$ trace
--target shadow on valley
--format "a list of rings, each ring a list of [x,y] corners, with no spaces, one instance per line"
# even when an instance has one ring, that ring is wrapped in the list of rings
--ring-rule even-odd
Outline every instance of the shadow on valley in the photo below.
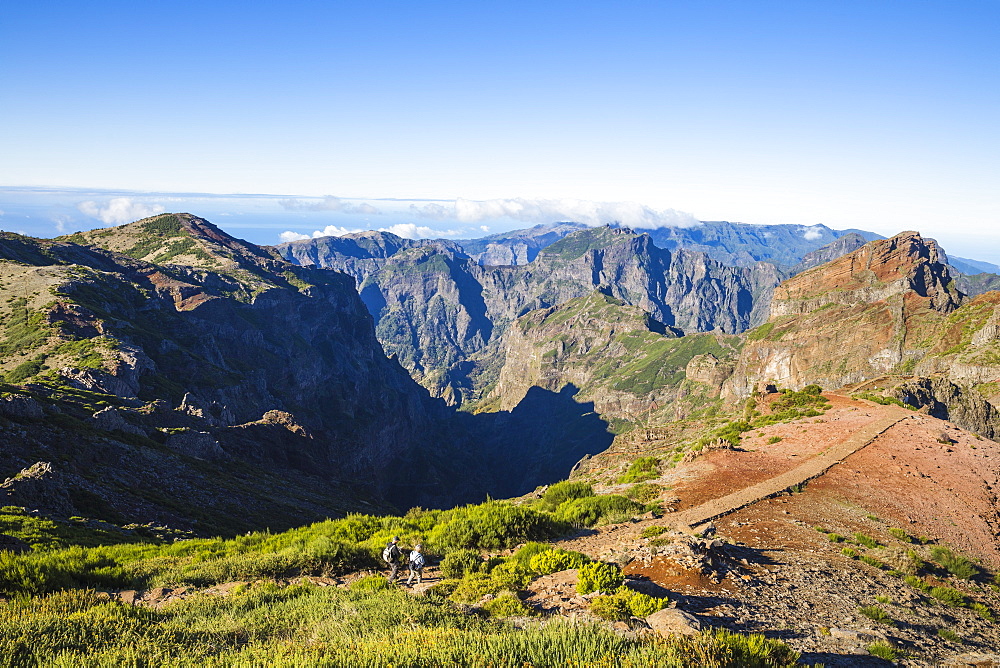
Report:
[[[404,458],[407,462],[391,476],[388,500],[402,511],[414,506],[445,507],[482,501],[486,498],[509,498],[530,492],[539,486],[565,479],[580,460],[606,450],[614,439],[607,422],[594,412],[593,402],[576,402],[579,389],[571,384],[556,392],[533,386],[513,411],[475,414],[457,413],[448,421],[448,428],[436,437],[438,447],[429,446]]]

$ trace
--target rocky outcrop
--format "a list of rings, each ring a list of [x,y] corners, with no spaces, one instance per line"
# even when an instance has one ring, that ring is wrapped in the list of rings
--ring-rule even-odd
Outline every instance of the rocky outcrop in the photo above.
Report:
[[[775,290],[771,306],[771,318],[809,313],[829,304],[849,306],[885,301],[893,297],[911,293],[927,301],[928,308],[947,314],[961,304],[961,295],[955,288],[947,265],[941,261],[939,250],[934,240],[924,240],[917,232],[904,232],[890,239],[872,242],[849,254],[784,282]]]
[[[935,329],[941,329],[963,301],[933,241],[922,239],[918,233],[907,232],[887,240],[876,240],[850,254],[804,272],[781,284],[775,291],[768,323],[746,334],[747,342],[726,390],[729,395],[745,397],[759,381],[770,381],[786,387],[800,388],[811,383],[834,388],[874,378],[920,362],[938,340],[931,338]]]
[[[908,380],[898,385],[892,390],[892,394],[906,404],[927,409],[928,413],[937,418],[950,421],[962,428],[995,440],[1000,436],[1000,411],[973,388],[968,386],[961,386],[945,378],[936,377]]]

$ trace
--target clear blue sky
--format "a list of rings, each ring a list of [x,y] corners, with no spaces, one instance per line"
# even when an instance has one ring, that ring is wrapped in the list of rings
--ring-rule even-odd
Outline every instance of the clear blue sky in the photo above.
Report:
[[[657,213],[670,208],[704,219],[858,227],[884,233],[916,228],[969,255],[1000,261],[1000,78],[1000,2],[779,2],[441,3],[37,2],[6,3],[0,28],[0,185],[135,191],[130,202],[152,202],[141,193],[244,193],[347,198],[419,198],[481,200],[549,201],[521,221],[581,211],[580,204],[552,204],[565,199],[641,203]],[[268,242],[286,228],[299,232],[361,224],[357,208],[313,208],[300,227],[276,213]],[[402,214],[388,221],[448,230],[512,223],[507,217]],[[97,225],[112,196],[101,192],[80,197],[94,206],[68,206],[62,226]],[[41,224],[39,208],[29,224],[16,201],[4,201],[0,192],[0,226],[10,229]]]

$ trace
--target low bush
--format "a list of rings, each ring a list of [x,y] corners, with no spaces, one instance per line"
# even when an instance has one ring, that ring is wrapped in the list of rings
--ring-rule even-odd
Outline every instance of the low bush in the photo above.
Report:
[[[667,527],[659,526],[651,526],[642,530],[639,537],[646,539],[653,538],[662,534],[668,531]]]
[[[559,520],[577,526],[589,527],[619,521],[624,521],[644,510],[643,506],[622,496],[614,495],[605,495],[575,499],[565,502],[558,509],[556,515]]]
[[[962,638],[958,634],[953,631],[949,629],[942,628],[937,631],[937,635],[943,639],[947,641],[960,644],[963,642]]]
[[[878,606],[873,605],[871,606],[865,606],[858,608],[858,613],[867,617],[877,622],[889,625],[894,625],[895,623],[883,609]]]
[[[863,545],[869,548],[873,549],[881,547],[881,544],[875,539],[865,534],[861,533],[855,533],[854,537],[858,544]]]
[[[902,529],[893,527],[888,529],[889,533],[896,538],[904,542],[911,543],[915,542],[915,539]]]
[[[970,609],[977,613],[982,618],[987,621],[995,622],[996,618],[991,609],[984,604],[977,602],[970,604]]]
[[[531,558],[538,554],[545,552],[553,548],[552,544],[540,542],[528,542],[516,550],[510,558],[517,561],[526,567],[529,567]]]
[[[652,597],[622,586],[614,594],[595,597],[591,602],[590,610],[594,615],[610,621],[625,620],[632,616],[645,617],[659,610],[666,608],[669,604],[669,599]]]
[[[899,653],[896,648],[884,641],[879,641],[872,644],[868,645],[867,650],[870,655],[883,659],[887,661],[894,662],[899,658]]]
[[[466,549],[454,550],[445,555],[440,564],[440,570],[443,576],[447,578],[460,578],[469,573],[478,572],[485,563],[478,550]]]
[[[659,477],[660,474],[658,468],[660,460],[654,457],[640,457],[633,462],[629,467],[626,472],[619,477],[618,482],[623,484],[628,483],[639,483],[650,479]]]
[[[430,531],[426,544],[435,551],[445,553],[453,549],[470,548],[492,549],[508,547],[528,541],[555,537],[566,531],[566,526],[561,524],[548,515],[528,508],[497,501],[459,508],[442,513],[442,521]]]
[[[589,560],[587,556],[579,552],[555,548],[535,555],[530,559],[529,566],[530,570],[541,575],[545,575],[569,569],[579,568]]]
[[[923,579],[914,575],[908,575],[904,577],[904,582],[913,587],[923,592],[929,592],[931,589],[931,585],[927,584]]]
[[[584,482],[570,481],[562,481],[550,485],[543,495],[542,498],[543,503],[547,509],[554,510],[560,505],[569,500],[594,496],[594,492],[592,486]]]
[[[515,591],[524,589],[534,576],[530,570],[514,560],[507,559],[496,566],[490,571],[490,576],[497,585],[502,589],[507,589]]]
[[[929,591],[930,596],[947,605],[955,607],[960,607],[966,604],[966,596],[957,590],[947,587],[937,586],[931,588]]]
[[[514,595],[507,594],[503,594],[494,598],[483,605],[483,609],[488,613],[490,617],[517,617],[530,616],[535,614],[533,610],[526,605],[523,601]]]
[[[956,577],[967,580],[972,579],[980,573],[979,567],[964,557],[955,553],[948,547],[936,545],[930,548],[931,558],[943,568]]]
[[[660,497],[663,488],[659,485],[647,482],[634,485],[624,493],[626,497],[642,504],[648,504],[656,500]]]
[[[624,579],[620,567],[614,564],[596,561],[583,565],[579,570],[577,589],[578,593],[583,594],[594,592],[615,592],[623,583]]]

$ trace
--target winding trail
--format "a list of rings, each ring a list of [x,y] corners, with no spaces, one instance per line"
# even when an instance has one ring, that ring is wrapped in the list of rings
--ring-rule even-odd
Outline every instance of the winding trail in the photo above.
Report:
[[[893,410],[889,416],[874,421],[854,432],[844,440],[831,446],[790,471],[738,491],[677,513],[670,516],[670,522],[676,529],[689,532],[708,521],[730,513],[777,494],[794,486],[799,485],[819,476],[852,454],[867,446],[893,426],[913,413],[900,409]]]

